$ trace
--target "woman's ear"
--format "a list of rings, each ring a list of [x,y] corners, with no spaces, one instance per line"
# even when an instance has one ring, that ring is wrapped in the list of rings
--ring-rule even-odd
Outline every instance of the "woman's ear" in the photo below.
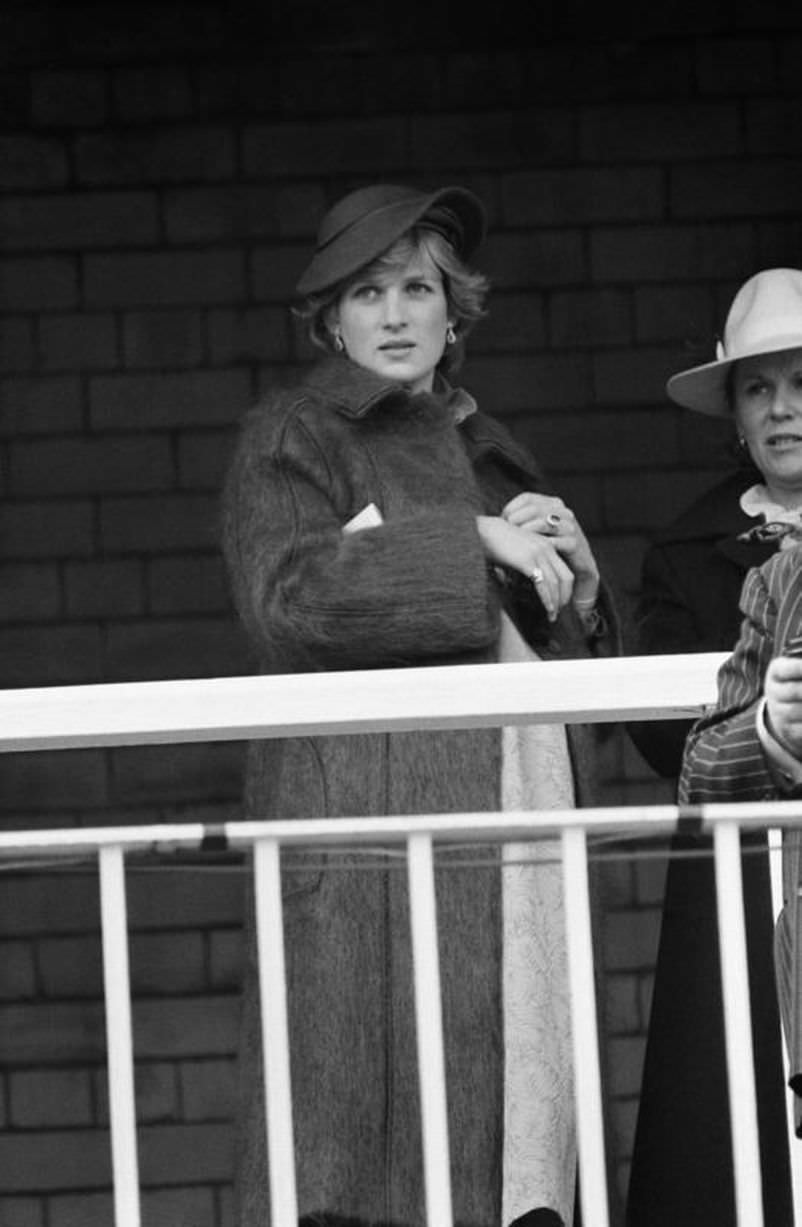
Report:
[[[345,350],[345,346],[341,332],[339,312],[336,306],[332,305],[324,315],[324,323],[328,333],[330,340],[335,352],[342,354]]]
[[[340,353],[344,352],[344,343],[342,338],[339,320],[339,312],[336,305],[332,305],[324,314],[323,319],[333,346],[336,352]]]

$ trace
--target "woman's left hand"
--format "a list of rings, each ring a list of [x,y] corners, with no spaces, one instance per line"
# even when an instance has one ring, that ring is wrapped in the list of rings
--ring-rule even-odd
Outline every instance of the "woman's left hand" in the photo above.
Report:
[[[502,517],[510,523],[529,531],[547,536],[560,555],[564,558],[575,577],[573,600],[586,605],[597,598],[600,580],[599,570],[587,539],[574,514],[561,499],[532,492],[523,492],[511,500],[502,510]]]

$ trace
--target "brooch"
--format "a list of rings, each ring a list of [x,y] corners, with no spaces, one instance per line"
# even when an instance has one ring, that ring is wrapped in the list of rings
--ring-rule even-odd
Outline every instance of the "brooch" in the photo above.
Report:
[[[780,521],[771,521],[761,525],[756,525],[736,536],[739,542],[754,543],[770,543],[791,536],[802,541],[802,526]]]

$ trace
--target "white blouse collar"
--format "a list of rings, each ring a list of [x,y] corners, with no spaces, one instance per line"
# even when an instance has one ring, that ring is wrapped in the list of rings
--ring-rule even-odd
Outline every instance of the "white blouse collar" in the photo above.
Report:
[[[802,523],[802,506],[795,508],[788,508],[772,500],[770,495],[765,485],[761,483],[753,486],[743,492],[740,498],[740,506],[745,513],[752,518],[763,514],[766,523],[772,522],[787,523],[796,525]]]

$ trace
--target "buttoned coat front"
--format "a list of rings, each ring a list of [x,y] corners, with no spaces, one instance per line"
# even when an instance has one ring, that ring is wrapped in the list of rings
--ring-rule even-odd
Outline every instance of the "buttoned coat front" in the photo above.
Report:
[[[587,654],[586,640],[570,612],[550,627],[529,582],[490,569],[477,532],[476,515],[497,513],[516,492],[545,489],[534,461],[499,424],[474,409],[464,392],[414,395],[340,358],[313,368],[298,387],[279,390],[247,416],[224,492],[224,544],[235,601],[264,672],[364,669],[494,661],[502,607],[541,656]],[[422,1168],[406,880],[402,865],[384,857],[320,853],[285,860],[283,874],[299,1204],[301,1214],[338,1213],[372,1224],[422,1223]],[[500,894],[497,853],[489,849],[482,866],[460,867],[459,858],[439,856],[436,875],[455,1217],[467,1227],[499,1223],[503,1053],[500,1010]],[[245,809],[251,819],[489,810],[499,808],[501,758],[499,729],[356,735],[255,742],[249,749]],[[269,1219],[255,978],[249,968],[244,1025],[243,1091],[247,1102],[240,1143],[238,1227],[266,1227]],[[349,521],[371,507],[377,526],[349,532]],[[585,761],[581,731],[571,738],[574,766]],[[575,770],[580,798],[587,783],[584,770]]]

